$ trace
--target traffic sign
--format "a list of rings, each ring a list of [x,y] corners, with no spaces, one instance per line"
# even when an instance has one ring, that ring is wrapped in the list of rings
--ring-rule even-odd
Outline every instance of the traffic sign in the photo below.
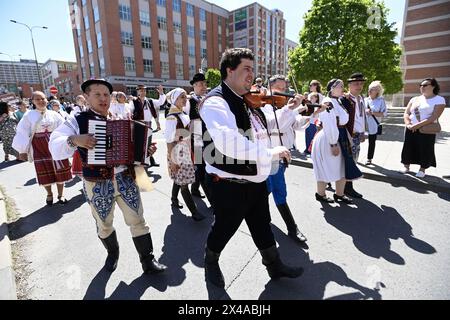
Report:
[[[52,86],[49,91],[50,91],[50,93],[54,95],[58,93],[58,89],[54,86]]]

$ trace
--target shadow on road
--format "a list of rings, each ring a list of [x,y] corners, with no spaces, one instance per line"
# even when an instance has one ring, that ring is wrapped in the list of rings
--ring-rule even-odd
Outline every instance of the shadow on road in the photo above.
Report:
[[[32,178],[34,179],[31,179],[24,184],[24,186],[31,186],[37,184],[37,182],[36,178]]]
[[[24,163],[22,162],[20,162],[13,160],[10,161],[6,161],[6,162],[4,161],[0,163],[0,171],[4,171],[3,170],[13,166],[19,165]]]
[[[38,230],[42,227],[55,223],[61,219],[66,213],[71,213],[82,205],[85,201],[85,197],[81,194],[71,199],[65,206],[55,204],[50,207],[46,206],[28,215],[8,224],[10,237],[11,240],[16,240],[24,237]],[[0,242],[3,238],[3,235],[0,240]]]
[[[382,296],[378,290],[365,287],[353,280],[349,278],[343,269],[330,261],[315,263],[310,258],[308,253],[301,250],[295,250],[296,245],[287,237],[282,236],[282,231],[276,227],[273,227],[274,233],[278,240],[280,256],[286,265],[295,266],[300,266],[304,268],[304,274],[300,277],[296,279],[291,279],[269,280],[259,298],[259,300],[323,300],[325,295],[325,291],[328,284],[333,282],[341,286],[357,290],[357,292],[348,293],[330,298],[329,299],[349,300],[360,299],[368,299],[381,300]]]
[[[431,254],[436,253],[435,248],[426,242],[413,236],[412,228],[396,209],[383,205],[379,207],[371,202],[360,198],[357,202],[357,208],[344,205],[336,207],[324,204],[322,210],[326,221],[340,231],[352,237],[355,247],[361,252],[366,255],[377,259],[382,258],[391,263],[399,265],[404,265],[405,261],[399,254],[391,250],[391,239],[402,239],[411,249],[424,254]]]

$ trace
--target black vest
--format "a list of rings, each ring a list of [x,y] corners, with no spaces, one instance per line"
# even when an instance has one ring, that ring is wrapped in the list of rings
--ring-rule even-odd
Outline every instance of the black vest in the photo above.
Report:
[[[194,98],[192,98],[189,100],[190,104],[190,108],[189,117],[191,121],[193,120],[200,119],[200,116],[198,108],[199,102]]]
[[[99,166],[97,165],[93,166],[87,164],[88,149],[78,147],[82,163],[83,178],[89,181],[95,182],[101,180],[106,180],[114,178],[114,166]],[[89,110],[84,112],[79,113],[75,118],[78,124],[80,131],[80,135],[88,134],[88,130],[89,120],[104,120],[108,119]]]
[[[220,97],[224,99],[230,107],[230,111],[234,114],[236,120],[236,124],[239,130],[246,132],[251,129],[251,125],[247,107],[244,102],[243,98],[236,95],[223,81],[222,84],[210,92],[205,99],[205,100],[211,97]],[[215,148],[214,143],[211,138],[207,135],[210,138],[204,141],[205,148],[209,149],[208,146],[212,144],[213,148],[211,155],[218,163],[208,163],[212,166],[222,171],[232,174],[243,176],[257,176],[257,164],[253,161],[245,161],[230,158],[222,154]],[[260,110],[255,110],[254,114],[259,117],[267,128],[266,120],[262,111]]]

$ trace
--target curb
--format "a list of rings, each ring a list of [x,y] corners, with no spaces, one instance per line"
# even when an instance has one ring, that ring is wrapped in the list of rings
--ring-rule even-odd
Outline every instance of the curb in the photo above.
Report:
[[[11,247],[9,236],[6,211],[5,198],[0,190],[0,284],[0,300],[17,300],[16,286],[15,281],[12,258]]]
[[[415,179],[407,175],[402,174],[398,173],[398,175],[389,174],[375,173],[364,171],[364,168],[360,168],[363,174],[363,178],[365,179],[389,183],[393,183],[397,184],[401,186],[413,188],[419,188],[435,192],[439,192],[450,193],[450,183],[447,185],[443,185],[442,183],[438,183],[431,181],[427,181]],[[313,169],[313,163],[299,159],[292,159],[291,164],[295,166]]]

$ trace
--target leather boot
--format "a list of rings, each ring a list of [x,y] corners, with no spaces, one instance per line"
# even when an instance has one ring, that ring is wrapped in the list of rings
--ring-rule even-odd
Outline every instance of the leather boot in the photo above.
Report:
[[[354,190],[353,186],[353,182],[349,181],[345,184],[344,194],[350,197],[351,198],[363,198],[363,196],[359,193]]]
[[[194,201],[187,185],[181,187],[181,193],[184,201],[192,215],[193,220],[197,221],[197,222],[205,219],[205,215],[204,217],[197,209],[197,207]]]
[[[288,236],[294,240],[294,241],[303,243],[307,241],[307,239],[298,228],[293,217],[293,216],[287,203],[281,205],[277,205],[277,207],[286,225],[288,230]]]
[[[216,286],[220,288],[224,288],[225,286],[224,278],[219,265],[219,261],[220,253],[216,253],[212,251],[206,246],[205,253],[205,279],[210,282]]]
[[[107,271],[112,272],[114,272],[117,267],[119,256],[119,245],[117,239],[116,231],[114,231],[110,236],[104,239],[99,238],[106,249],[108,253],[108,255],[106,259],[104,267]]]
[[[181,187],[174,183],[172,188],[171,205],[173,207],[177,209],[183,209],[183,206],[179,204],[178,195]]]
[[[278,250],[275,245],[267,249],[260,250],[261,255],[263,259],[261,260],[266,267],[270,277],[273,279],[277,279],[282,277],[293,278],[297,278],[303,274],[303,268],[299,267],[291,267],[284,265],[280,258]]]
[[[154,257],[153,252],[153,248],[151,236],[150,234],[145,234],[145,235],[138,237],[133,238],[133,241],[139,255],[143,270],[145,274],[149,274],[160,273],[166,270],[167,268],[165,265],[158,263]]]

